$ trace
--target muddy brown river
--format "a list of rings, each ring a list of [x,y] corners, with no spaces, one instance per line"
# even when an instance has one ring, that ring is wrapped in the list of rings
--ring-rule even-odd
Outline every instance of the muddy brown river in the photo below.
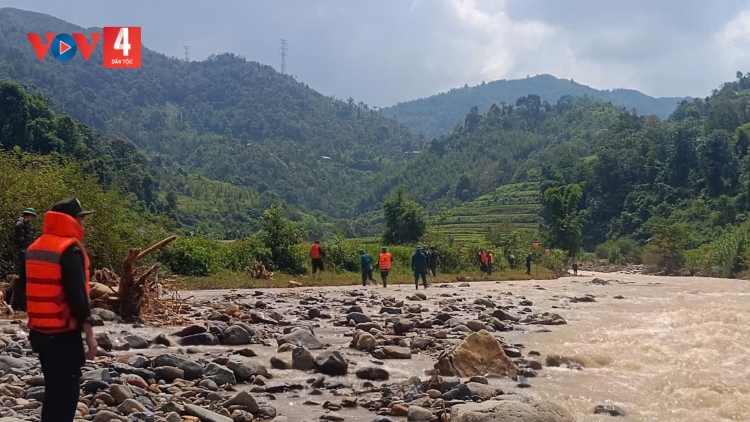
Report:
[[[533,312],[553,311],[565,318],[569,324],[560,326],[517,325],[514,331],[498,333],[508,343],[523,345],[523,355],[536,350],[543,356],[559,355],[580,364],[583,368],[546,367],[529,380],[531,388],[520,389],[509,378],[489,378],[490,385],[535,399],[555,401],[568,409],[579,422],[618,420],[687,422],[718,421],[750,421],[750,282],[740,280],[660,277],[617,273],[597,274],[588,272],[583,276],[544,281],[474,282],[463,288],[455,284],[445,287],[432,286],[425,291],[429,300],[419,302],[429,312],[422,315],[425,319],[439,309],[438,301],[460,298],[466,310],[459,316],[467,320],[478,318],[470,305],[476,298],[485,297],[500,305],[518,305],[521,296],[533,302]],[[226,295],[241,296],[237,301],[252,304],[264,299],[268,312],[277,311],[288,320],[302,319],[306,311],[299,306],[299,297],[316,296],[323,298],[318,307],[335,318],[340,317],[343,307],[331,299],[339,297],[351,298],[347,293],[353,289],[368,292],[359,301],[365,313],[381,323],[385,317],[377,314],[380,300],[388,295],[402,301],[415,292],[413,286],[401,285],[387,288],[354,286],[289,289],[263,289],[263,295],[255,296],[253,291],[217,291],[183,292],[181,297],[194,296],[220,304],[230,304]],[[340,402],[342,398],[324,390],[323,395],[313,396],[306,389],[299,392],[255,395],[259,402],[273,407],[290,421],[314,421],[326,412],[320,404],[326,401]],[[332,326],[331,320],[322,320],[314,332],[320,340],[340,349],[350,363],[349,376],[340,379],[351,386],[350,392],[363,390],[363,382],[352,375],[358,367],[371,366],[374,360],[369,354],[348,348],[352,328]],[[417,375],[426,380],[437,356],[419,353],[408,360],[386,360],[379,362],[391,375],[390,384]],[[305,384],[314,374],[299,371],[270,369],[269,359],[274,356],[290,359],[291,353],[277,354],[275,341],[271,339],[270,346],[249,345],[258,355],[254,360],[267,366],[275,381]],[[115,336],[133,332],[148,336],[175,332],[175,328],[132,328],[126,325],[96,327]],[[362,407],[341,409],[339,413],[348,421],[371,421],[376,415]],[[614,418],[607,415],[594,415],[594,407],[603,404],[613,404],[625,410],[628,416]],[[209,358],[227,347],[203,347],[193,357]],[[595,296],[595,302],[574,302],[569,299],[588,295]],[[379,392],[358,395],[360,402],[379,397]],[[589,283],[595,277],[617,281],[604,285]],[[128,352],[155,355],[166,351],[148,349]]]

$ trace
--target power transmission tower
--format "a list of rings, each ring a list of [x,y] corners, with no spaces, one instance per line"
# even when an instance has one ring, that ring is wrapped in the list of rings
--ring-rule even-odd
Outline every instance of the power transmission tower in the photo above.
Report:
[[[287,44],[287,40],[283,39],[280,40],[281,48],[280,46],[281,56],[281,73],[284,74],[286,73],[286,66]]]
[[[190,47],[186,45],[184,47],[184,58],[186,62],[189,62]]]

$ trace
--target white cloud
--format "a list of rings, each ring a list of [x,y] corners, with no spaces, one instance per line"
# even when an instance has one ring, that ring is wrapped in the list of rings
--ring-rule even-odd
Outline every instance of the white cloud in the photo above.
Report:
[[[716,49],[717,59],[716,63],[726,73],[733,72],[739,70],[750,71],[750,10],[744,10],[722,28],[714,35],[713,39]]]

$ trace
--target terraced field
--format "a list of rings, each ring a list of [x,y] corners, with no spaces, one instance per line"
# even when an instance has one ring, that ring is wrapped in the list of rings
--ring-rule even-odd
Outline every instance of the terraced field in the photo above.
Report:
[[[480,197],[475,200],[462,205],[454,210],[454,215],[445,222],[440,228],[441,232],[454,237],[456,242],[467,242],[481,239],[488,227],[507,223],[513,227],[525,230],[533,231],[537,229],[541,220],[539,214],[540,205],[539,198],[539,192],[540,184],[535,182],[525,182],[502,186],[491,193]]]

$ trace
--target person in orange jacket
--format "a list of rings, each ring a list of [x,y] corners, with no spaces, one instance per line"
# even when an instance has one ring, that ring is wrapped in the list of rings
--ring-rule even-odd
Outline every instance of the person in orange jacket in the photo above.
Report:
[[[316,240],[313,244],[310,249],[311,264],[312,268],[313,282],[314,282],[319,271],[318,279],[322,278],[322,272],[324,271],[323,260],[325,253],[322,248],[319,241]]]
[[[383,284],[383,287],[387,287],[387,282],[388,276],[392,266],[392,258],[391,254],[387,251],[387,247],[382,247],[379,256],[378,266]]]
[[[56,203],[44,217],[43,234],[29,246],[26,252],[26,289],[29,337],[33,352],[38,354],[45,383],[45,392],[41,414],[41,422],[72,421],[75,417],[80,389],[81,368],[87,359],[94,360],[98,347],[93,332],[89,296],[90,265],[88,256],[82,242],[85,228],[84,217],[92,212],[84,210],[76,197]],[[83,331],[89,351],[85,352],[81,335]]]

